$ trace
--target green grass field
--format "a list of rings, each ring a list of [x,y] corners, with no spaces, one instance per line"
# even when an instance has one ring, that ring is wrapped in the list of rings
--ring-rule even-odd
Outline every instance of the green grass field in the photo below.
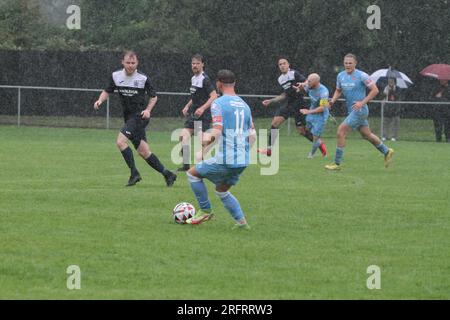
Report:
[[[367,142],[352,136],[346,149],[344,171],[337,173],[326,172],[323,167],[330,159],[305,159],[311,145],[297,136],[281,136],[280,172],[274,176],[261,176],[259,165],[250,165],[233,191],[239,199],[252,228],[249,232],[231,229],[233,222],[208,184],[216,218],[199,226],[177,225],[171,221],[171,210],[178,202],[187,201],[198,206],[183,173],[173,188],[165,187],[164,180],[141,159],[135,158],[144,180],[134,188],[124,188],[129,172],[114,144],[117,130],[73,129],[0,126],[0,241],[0,299],[450,299],[450,194],[449,145],[423,142],[398,142],[392,145],[396,151],[392,168],[384,169],[382,155]],[[175,169],[176,165],[170,164],[170,152],[174,145],[168,132],[152,132],[149,136],[152,149],[169,168]],[[367,269],[371,264],[381,267],[381,290],[370,290],[366,287]],[[78,265],[81,269],[81,290],[67,290],[68,265]],[[335,140],[328,139],[329,150],[334,154]]]
[[[105,115],[93,117],[65,116],[20,116],[20,125],[29,126],[60,127],[65,128],[78,128],[105,129],[108,125]],[[435,141],[433,122],[431,119],[401,119],[400,124],[399,139],[403,141],[426,142],[431,142]],[[179,127],[185,122],[181,117],[159,118],[159,117],[151,120],[151,132],[171,132]],[[0,125],[17,125],[18,121],[17,116],[5,115],[0,115]],[[330,120],[329,120],[324,134],[326,138],[334,138],[336,133],[337,126]],[[119,130],[123,125],[123,118],[119,117],[111,117],[109,123],[109,129]],[[380,131],[380,118],[374,117],[370,117],[370,124],[372,131],[379,135]],[[287,123],[280,128],[281,135],[295,134],[294,120],[290,119],[290,134]],[[259,128],[270,128],[271,119],[263,118],[255,119],[256,123]],[[336,117],[337,123],[341,123],[344,118]]]

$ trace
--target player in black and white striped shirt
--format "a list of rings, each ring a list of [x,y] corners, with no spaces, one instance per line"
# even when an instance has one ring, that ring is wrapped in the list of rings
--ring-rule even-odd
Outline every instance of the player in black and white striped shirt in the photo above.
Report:
[[[108,99],[108,96],[116,90],[118,91],[123,108],[123,113],[125,124],[119,133],[117,140],[117,145],[122,154],[124,159],[131,171],[131,174],[127,186],[133,186],[142,179],[136,167],[132,151],[128,145],[130,140],[141,157],[154,169],[162,174],[166,181],[167,186],[172,186],[176,179],[176,175],[164,167],[154,153],[151,152],[147,142],[145,129],[149,122],[152,111],[157,102],[157,97],[156,92],[151,84],[148,76],[138,71],[138,56],[132,51],[128,51],[123,54],[122,63],[124,68],[112,73],[109,85],[100,95],[99,99],[94,103],[94,107],[97,111],[101,104]],[[148,104],[146,104],[147,96],[151,96]]]
[[[190,88],[191,98],[182,110],[183,115],[187,118],[184,125],[184,129],[182,130],[179,138],[182,143],[183,165],[178,171],[185,171],[189,170],[191,161],[190,156],[190,138],[194,133],[194,125],[197,121],[201,126],[201,131],[203,132],[203,137],[199,136],[203,140],[208,140],[208,134],[204,133],[206,131],[210,129],[211,121],[211,113],[210,108],[212,103],[217,97],[217,93],[211,80],[204,71],[204,60],[203,56],[199,54],[195,54],[191,60],[191,69],[194,74],[191,80],[191,86]]]
[[[294,117],[297,130],[300,134],[312,142],[313,140],[313,135],[306,127],[306,116],[301,113],[300,110],[306,108],[302,93],[297,92],[294,86],[299,83],[302,83],[306,81],[306,77],[296,70],[291,69],[288,59],[284,58],[280,58],[278,61],[278,66],[281,73],[278,79],[278,83],[284,93],[272,99],[265,100],[262,102],[265,107],[267,107],[274,103],[281,103],[281,105],[276,112],[272,122],[268,137],[268,149],[258,149],[258,152],[266,155],[271,156],[271,150],[272,144],[275,140],[277,136],[272,136],[272,130],[280,127],[282,123],[290,117]],[[327,153],[325,144],[323,142],[319,147],[324,157]]]

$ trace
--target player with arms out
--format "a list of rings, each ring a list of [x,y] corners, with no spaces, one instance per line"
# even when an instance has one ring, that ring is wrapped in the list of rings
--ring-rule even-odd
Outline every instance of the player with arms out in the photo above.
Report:
[[[208,140],[207,133],[204,132],[210,129],[211,119],[211,115],[210,108],[213,101],[217,98],[217,94],[213,84],[208,76],[204,71],[204,60],[203,56],[199,54],[195,54],[191,60],[191,68],[194,75],[191,79],[191,85],[190,90],[191,94],[191,98],[182,111],[183,114],[187,119],[181,132],[180,137],[182,144],[183,166],[177,170],[180,171],[187,171],[190,167],[190,138],[194,133],[194,121],[201,121],[201,129],[203,133],[200,136],[201,140]]]
[[[222,96],[213,102],[212,109],[212,126],[209,149],[217,142],[218,148],[214,157],[199,163],[187,172],[188,180],[199,204],[200,209],[194,217],[187,220],[187,224],[199,224],[210,219],[212,215],[211,206],[203,179],[209,180],[215,184],[216,193],[235,221],[235,228],[249,229],[247,222],[239,202],[229,191],[231,187],[237,183],[241,175],[249,164],[249,151],[255,135],[250,108],[242,98],[235,93],[235,74],[228,70],[220,70],[217,75],[216,86]]]
[[[149,122],[151,113],[157,102],[157,96],[148,76],[138,71],[137,69],[139,61],[135,52],[131,51],[126,51],[123,55],[122,61],[123,69],[113,72],[109,85],[100,95],[99,99],[94,103],[94,107],[97,111],[103,102],[107,100],[110,94],[117,90],[119,94],[123,109],[124,120],[125,124],[119,133],[116,142],[119,149],[126,163],[130,169],[131,173],[129,180],[126,186],[133,186],[142,179],[136,167],[132,151],[128,145],[130,140],[141,157],[154,169],[164,176],[167,186],[172,186],[176,179],[176,175],[164,167],[159,160],[156,155],[151,152],[147,142],[145,129]],[[147,95],[151,96],[148,104],[145,103]]]
[[[271,156],[272,150],[272,145],[275,141],[277,137],[272,135],[272,130],[277,129],[290,117],[294,117],[297,130],[299,133],[313,143],[313,135],[306,127],[305,115],[300,112],[300,109],[304,108],[304,103],[303,94],[297,91],[294,86],[295,85],[306,80],[305,76],[296,70],[291,69],[288,59],[284,58],[280,58],[278,61],[278,67],[281,73],[278,79],[278,83],[284,93],[274,98],[265,100],[261,103],[266,107],[267,107],[274,103],[283,103],[276,112],[272,122],[268,137],[268,149],[258,149],[259,153]],[[319,147],[324,157],[327,155],[326,146],[322,143]]]
[[[343,93],[346,100],[348,115],[342,124],[338,127],[337,134],[337,146],[334,164],[324,166],[326,169],[335,171],[340,170],[346,143],[346,136],[353,130],[358,130],[363,138],[372,143],[384,156],[384,163],[386,168],[388,168],[395,150],[389,148],[374,134],[370,131],[368,120],[369,111],[367,103],[373,99],[379,92],[379,91],[374,81],[370,79],[369,75],[360,70],[356,69],[357,59],[355,55],[351,54],[347,54],[344,58],[344,63],[345,71],[338,74],[337,81],[336,90],[330,102],[331,107]],[[371,91],[366,96],[366,87]]]
[[[301,109],[300,112],[304,115],[306,115],[306,124],[307,128],[313,135],[313,144],[312,149],[308,156],[309,160],[313,158],[317,150],[322,144],[321,136],[325,128],[325,125],[329,116],[329,90],[324,85],[320,83],[320,76],[315,73],[309,75],[306,82],[295,85],[296,90],[301,91],[301,90],[308,94],[310,99],[310,109]]]

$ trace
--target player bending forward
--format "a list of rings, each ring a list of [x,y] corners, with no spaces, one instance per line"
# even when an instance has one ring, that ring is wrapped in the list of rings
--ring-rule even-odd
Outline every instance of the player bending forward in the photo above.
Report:
[[[217,75],[216,86],[222,96],[214,101],[211,108],[213,126],[209,148],[215,143],[219,143],[217,152],[213,158],[203,161],[188,170],[187,174],[189,182],[198,202],[200,209],[195,216],[187,220],[187,224],[199,224],[210,219],[212,215],[212,210],[207,191],[203,179],[209,180],[215,184],[216,194],[236,222],[234,228],[250,229],[239,202],[229,191],[232,186],[236,185],[241,175],[249,164],[249,151],[255,135],[250,108],[243,99],[235,94],[235,74],[228,70],[220,70]]]
[[[313,144],[312,149],[308,156],[311,160],[313,158],[317,150],[323,143],[321,136],[325,128],[325,125],[329,116],[329,92],[327,88],[320,83],[320,76],[314,72],[313,74],[309,75],[307,81],[294,86],[297,91],[304,91],[309,95],[310,101],[310,109],[301,109],[300,112],[306,116],[306,127],[313,135]]]

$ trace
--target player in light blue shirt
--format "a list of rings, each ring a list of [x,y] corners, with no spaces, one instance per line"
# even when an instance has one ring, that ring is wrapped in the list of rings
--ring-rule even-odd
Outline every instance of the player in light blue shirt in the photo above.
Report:
[[[353,54],[347,54],[344,58],[344,63],[345,71],[338,74],[337,81],[336,90],[330,102],[331,107],[343,93],[346,101],[348,116],[339,127],[337,133],[337,146],[335,158],[335,162],[324,167],[329,170],[340,170],[343,157],[347,134],[354,130],[358,130],[363,138],[372,143],[384,156],[385,167],[388,167],[393,156],[394,150],[389,148],[374,134],[370,131],[368,120],[369,110],[367,104],[370,101],[377,95],[379,91],[374,81],[364,72],[356,69],[357,59]],[[366,87],[371,91],[366,96]]]
[[[250,143],[254,138],[254,128],[250,109],[243,99],[235,94],[235,76],[230,70],[222,70],[218,72],[216,85],[222,96],[213,102],[211,109],[213,127],[210,142],[218,143],[218,149],[214,157],[199,163],[187,172],[188,179],[200,207],[199,212],[192,218],[187,220],[187,224],[199,224],[210,219],[212,215],[211,206],[203,179],[208,179],[216,185],[216,193],[224,205],[236,222],[235,228],[249,229],[246,219],[238,201],[228,190],[237,183],[242,173],[249,164]]]
[[[218,150],[215,156],[215,162],[219,164],[223,165],[227,168],[238,168],[247,167],[249,163],[249,152],[250,148],[249,139],[250,132],[252,128],[252,118],[250,108],[243,99],[235,95],[224,95],[214,101],[211,110],[213,121],[213,125],[221,126],[223,127]]]
[[[310,109],[301,109],[300,112],[306,116],[306,125],[308,129],[313,135],[313,144],[312,149],[307,158],[313,158],[317,150],[323,142],[321,136],[325,128],[326,122],[329,116],[329,92],[327,88],[320,83],[320,76],[314,72],[313,74],[309,75],[306,82],[295,85],[296,90],[302,90],[309,94],[310,102]]]

